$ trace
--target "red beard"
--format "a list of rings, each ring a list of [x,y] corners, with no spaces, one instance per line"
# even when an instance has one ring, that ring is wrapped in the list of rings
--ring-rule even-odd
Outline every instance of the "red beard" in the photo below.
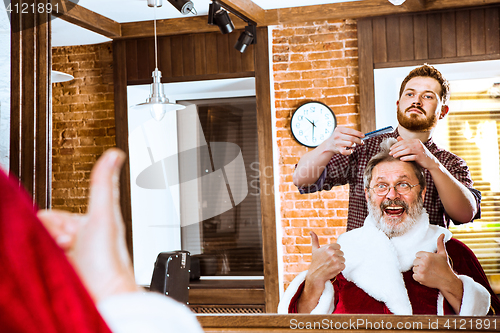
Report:
[[[427,113],[424,109],[418,106],[411,106],[406,109],[404,113],[402,113],[398,105],[397,112],[397,118],[400,125],[405,128],[412,131],[423,132],[427,131],[435,127],[437,123],[438,119],[434,113],[427,117]],[[412,108],[415,108],[420,110],[426,117],[425,119],[419,119],[418,114],[407,114],[407,111]]]

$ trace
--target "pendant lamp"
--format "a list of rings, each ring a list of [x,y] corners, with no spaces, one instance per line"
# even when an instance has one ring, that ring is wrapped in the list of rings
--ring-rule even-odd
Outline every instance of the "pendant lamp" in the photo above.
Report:
[[[154,26],[155,48],[155,70],[152,72],[153,82],[150,87],[150,95],[145,102],[131,107],[131,109],[149,111],[153,118],[158,121],[162,120],[166,113],[166,112],[179,110],[185,108],[185,106],[180,104],[170,103],[168,99],[164,94],[163,85],[161,82],[161,71],[158,70],[157,49],[156,15],[156,10],[157,6],[161,6],[161,0],[156,0],[154,3]]]

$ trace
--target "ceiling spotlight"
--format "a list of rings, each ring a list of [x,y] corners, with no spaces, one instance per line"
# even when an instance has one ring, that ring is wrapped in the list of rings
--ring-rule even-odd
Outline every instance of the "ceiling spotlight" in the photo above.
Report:
[[[217,25],[219,28],[222,34],[227,34],[231,33],[234,29],[234,25],[231,20],[228,14],[225,10],[221,8],[221,6],[215,3],[209,4],[208,24],[213,25]]]
[[[189,0],[166,0],[171,4],[182,14],[186,15],[190,13],[192,13],[196,15],[196,10],[195,10],[193,2]],[[147,0],[148,2],[148,6],[151,7],[161,7],[162,5],[162,0]]]
[[[244,53],[248,45],[257,43],[256,42],[256,26],[251,24],[249,24],[249,25],[245,27],[245,31],[242,32],[239,37],[237,42],[234,47],[237,50],[242,53]]]
[[[192,13],[196,15],[196,10],[194,9],[194,5],[192,1],[186,0],[168,0],[168,2],[174,6],[179,12],[185,15]]]

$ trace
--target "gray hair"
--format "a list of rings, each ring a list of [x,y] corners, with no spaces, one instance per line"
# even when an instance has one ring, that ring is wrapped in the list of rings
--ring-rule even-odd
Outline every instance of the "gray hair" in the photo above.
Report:
[[[391,148],[394,144],[398,142],[395,138],[385,138],[380,144],[381,151],[372,157],[368,163],[365,169],[363,178],[364,186],[367,190],[370,186],[370,183],[372,179],[372,173],[375,166],[382,162],[386,162],[399,161],[399,159],[394,157],[389,154]],[[407,162],[411,164],[417,178],[419,182],[420,188],[420,193],[426,186],[426,182],[425,178],[424,169],[420,165],[413,161]]]

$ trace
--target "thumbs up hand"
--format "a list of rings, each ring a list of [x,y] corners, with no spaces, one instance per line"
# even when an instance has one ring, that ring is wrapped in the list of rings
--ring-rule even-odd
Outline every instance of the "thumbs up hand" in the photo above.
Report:
[[[444,234],[441,234],[437,241],[437,253],[432,253],[423,251],[417,252],[413,265],[413,279],[423,285],[431,288],[442,289],[447,280],[455,278],[456,276],[449,263],[448,256],[444,242]]]
[[[306,281],[310,281],[322,287],[323,288],[325,282],[334,278],[345,268],[345,261],[344,254],[341,250],[339,244],[335,243],[328,244],[320,248],[318,237],[315,233],[311,231],[312,249],[312,261],[306,276]]]
[[[437,253],[432,253],[421,251],[416,254],[416,259],[414,260],[413,275],[413,279],[421,284],[430,288],[438,289],[454,310],[456,314],[459,314],[461,306],[463,294],[463,284],[459,277],[454,273],[449,263],[448,256],[444,242],[444,234],[441,234],[437,241]]]
[[[324,289],[325,283],[338,275],[345,267],[345,261],[344,254],[340,249],[340,245],[336,243],[328,244],[320,247],[318,237],[315,233],[311,231],[312,249],[312,261],[305,279],[304,289],[298,301],[297,307],[298,313],[309,313],[315,308]]]

